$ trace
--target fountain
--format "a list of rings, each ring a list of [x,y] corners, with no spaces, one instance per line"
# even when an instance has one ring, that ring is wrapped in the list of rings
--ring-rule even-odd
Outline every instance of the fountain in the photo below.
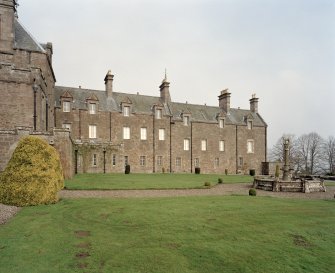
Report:
[[[326,190],[323,180],[319,178],[307,175],[294,177],[292,179],[291,172],[293,169],[290,168],[290,140],[288,139],[284,139],[283,148],[284,146],[283,152],[284,164],[282,169],[283,173],[282,180],[278,177],[270,176],[255,176],[253,184],[253,188],[270,191],[279,192],[302,192],[306,193],[315,192],[325,192]]]

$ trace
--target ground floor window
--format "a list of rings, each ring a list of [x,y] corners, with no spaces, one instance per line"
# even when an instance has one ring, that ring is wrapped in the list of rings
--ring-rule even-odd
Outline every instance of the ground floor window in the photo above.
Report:
[[[243,166],[243,157],[239,157],[238,164],[238,166],[241,166],[239,167]]]
[[[140,156],[140,166],[145,166],[146,164],[146,156]]]
[[[157,156],[157,166],[162,166],[163,157],[161,156]]]
[[[114,153],[112,156],[112,166],[115,166],[116,164],[116,156]]]
[[[125,166],[129,165],[128,156],[124,156],[124,160]]]
[[[181,157],[177,157],[176,160],[176,167],[181,167]]]
[[[214,163],[214,165],[216,168],[219,167],[220,164],[219,159],[220,158],[215,158]]]
[[[196,167],[200,167],[200,162],[199,158],[195,158],[194,161],[194,166]]]
[[[97,154],[93,154],[92,161],[92,166],[95,167],[97,166]]]

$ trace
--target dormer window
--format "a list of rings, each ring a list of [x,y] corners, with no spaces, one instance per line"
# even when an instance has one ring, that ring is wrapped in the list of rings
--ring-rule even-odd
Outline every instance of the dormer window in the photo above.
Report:
[[[219,128],[224,128],[225,124],[225,120],[223,119],[219,119]]]
[[[156,111],[156,119],[162,119],[162,109],[156,109],[155,113]]]
[[[247,127],[250,131],[252,129],[253,125],[253,124],[251,120],[248,120],[247,123]]]
[[[89,114],[96,114],[96,103],[90,103],[88,104],[89,108]]]
[[[184,126],[188,126],[190,121],[190,117],[186,115],[183,115],[183,124]]]
[[[123,116],[128,117],[130,116],[130,106],[123,106]]]
[[[69,101],[63,101],[63,112],[70,112],[71,106],[71,102]]]

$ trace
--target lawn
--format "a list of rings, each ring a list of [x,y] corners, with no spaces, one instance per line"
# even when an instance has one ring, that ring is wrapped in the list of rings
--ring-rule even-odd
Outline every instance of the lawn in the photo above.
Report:
[[[173,273],[258,272],[288,273],[305,272],[335,272],[335,261],[334,257],[335,241],[334,231],[335,219],[335,202],[320,200],[296,200],[265,197],[231,196],[227,197],[195,197],[132,199],[89,199],[63,200],[55,205],[23,208],[17,216],[5,225],[0,227],[0,272],[10,273],[15,272],[46,272],[50,273],[63,272],[164,273]]]
[[[80,174],[73,177],[75,178],[69,180],[65,180],[65,185],[67,189],[82,189],[80,190],[88,189],[92,190],[97,189],[168,189],[181,189],[200,188],[204,188],[204,182],[209,182],[213,185],[217,184],[219,177],[223,179],[223,183],[252,183],[253,179],[253,176],[231,175],[207,174],[132,174]]]

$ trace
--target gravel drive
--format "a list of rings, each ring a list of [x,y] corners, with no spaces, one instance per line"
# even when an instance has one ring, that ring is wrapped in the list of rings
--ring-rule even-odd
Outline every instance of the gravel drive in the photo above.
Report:
[[[63,190],[59,193],[60,198],[121,198],[142,197],[146,198],[153,197],[166,197],[189,196],[200,196],[229,195],[248,195],[248,192],[251,186],[250,184],[240,183],[242,184],[221,184],[209,189],[187,189],[165,190]],[[306,193],[278,192],[273,192],[257,190],[257,196],[270,196],[284,198],[314,199],[334,199],[335,186],[327,186],[327,192],[319,192],[304,194]],[[18,212],[22,208],[0,204],[0,225],[5,223]]]
[[[1,204],[0,205],[0,225],[5,223],[18,212],[21,208],[20,208],[13,206],[9,206]]]
[[[221,184],[209,189],[187,189],[165,190],[63,190],[59,193],[61,198],[97,198],[101,197],[106,198],[110,197],[115,198],[140,197],[157,197],[190,196],[202,196],[225,195],[247,195],[251,185],[244,183],[238,184]],[[272,192],[257,190],[257,196],[268,196],[288,198],[317,199],[333,199],[334,197],[335,186],[327,187],[327,192],[318,192],[306,194],[305,193],[279,192]]]

